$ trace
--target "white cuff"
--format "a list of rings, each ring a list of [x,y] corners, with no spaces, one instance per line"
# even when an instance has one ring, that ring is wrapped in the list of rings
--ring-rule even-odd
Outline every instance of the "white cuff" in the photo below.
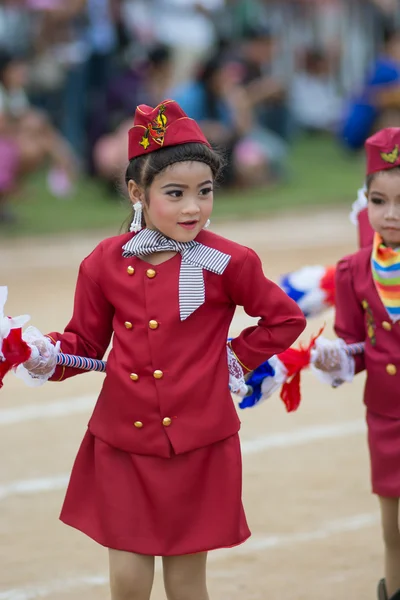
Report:
[[[245,381],[244,376],[243,370],[240,364],[232,350],[228,344],[227,347],[227,356],[229,376],[229,387],[231,392],[241,397],[246,396],[248,392],[248,388]]]

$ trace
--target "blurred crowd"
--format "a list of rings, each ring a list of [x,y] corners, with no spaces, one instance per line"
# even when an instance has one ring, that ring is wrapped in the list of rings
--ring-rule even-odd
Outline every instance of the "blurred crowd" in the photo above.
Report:
[[[46,167],[48,188],[55,196],[68,197],[82,173],[113,187],[126,166],[127,134],[136,105],[144,103],[154,106],[166,98],[174,98],[202,127],[211,142],[223,150],[229,159],[222,183],[227,186],[255,186],[286,179],[289,149],[299,133],[333,135],[346,149],[357,151],[374,128],[387,124],[400,126],[400,4],[394,0],[0,0],[0,224],[13,221],[12,202],[27,174]]]

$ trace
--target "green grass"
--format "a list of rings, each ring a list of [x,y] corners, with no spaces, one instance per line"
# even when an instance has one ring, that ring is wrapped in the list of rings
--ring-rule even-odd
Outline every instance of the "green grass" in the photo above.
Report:
[[[261,217],[277,211],[300,210],[304,207],[324,207],[351,202],[363,180],[363,158],[345,154],[333,140],[327,137],[313,137],[300,139],[294,146],[288,160],[288,178],[286,183],[267,188],[231,192],[217,191],[214,211],[213,215],[214,219],[228,219]],[[1,229],[0,236],[8,237],[51,234],[102,229],[112,232],[118,232],[121,225],[129,213],[129,205],[122,195],[113,194],[93,180],[85,179],[80,182],[73,197],[68,200],[53,198],[46,188],[44,174],[39,174],[29,181],[21,198],[15,205],[19,221],[17,225]]]

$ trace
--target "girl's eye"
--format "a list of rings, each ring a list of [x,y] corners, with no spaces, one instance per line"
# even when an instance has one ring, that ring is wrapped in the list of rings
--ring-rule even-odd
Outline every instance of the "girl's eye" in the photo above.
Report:
[[[209,187],[205,188],[204,187],[201,191],[200,189],[200,195],[205,196],[209,194],[213,191],[213,188]]]
[[[381,198],[376,197],[372,197],[371,200],[372,203],[376,205],[379,205],[384,204],[384,200]]]
[[[183,194],[182,190],[170,190],[172,191],[168,191],[167,194],[168,195],[174,198],[180,198],[184,195]]]

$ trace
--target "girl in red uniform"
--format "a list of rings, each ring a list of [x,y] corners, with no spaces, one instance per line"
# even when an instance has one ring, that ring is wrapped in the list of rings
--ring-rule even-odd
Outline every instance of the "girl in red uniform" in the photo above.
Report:
[[[379,582],[378,591],[379,600],[400,600],[400,536],[399,513],[400,483],[400,128],[388,128],[377,133],[366,141],[367,167],[366,191],[369,223],[374,231],[372,245],[367,243],[356,253],[343,259],[338,263],[336,271],[335,330],[340,340],[336,342],[325,342],[317,352],[315,366],[333,379],[351,380],[353,374],[366,369],[367,375],[364,398],[367,409],[367,420],[373,492],[379,496],[385,549],[385,579]],[[343,341],[347,343],[366,341],[365,354],[350,360],[341,349]],[[368,235],[368,225],[364,228]]]
[[[305,320],[298,306],[276,285],[264,277],[259,257],[249,249],[205,230],[213,207],[213,185],[222,165],[219,157],[211,148],[195,121],[189,119],[174,101],[169,100],[154,108],[138,106],[129,136],[129,164],[125,178],[134,211],[131,232],[104,240],[81,264],[76,290],[73,317],[63,332],[41,337],[38,332],[27,332],[27,338],[40,349],[41,357],[24,364],[32,379],[60,381],[79,373],[76,369],[55,367],[55,355],[60,346],[62,352],[101,359],[113,338],[104,383],[75,462],[61,514],[62,521],[78,529],[109,549],[112,600],[149,600],[154,576],[154,556],[163,556],[165,588],[169,600],[207,600],[206,559],[208,550],[242,544],[250,535],[242,505],[241,455],[238,434],[240,424],[229,390],[228,356],[246,372],[289,347],[304,329]],[[257,325],[246,329],[227,346],[228,331],[237,305],[243,306],[249,316],[260,317]]]

